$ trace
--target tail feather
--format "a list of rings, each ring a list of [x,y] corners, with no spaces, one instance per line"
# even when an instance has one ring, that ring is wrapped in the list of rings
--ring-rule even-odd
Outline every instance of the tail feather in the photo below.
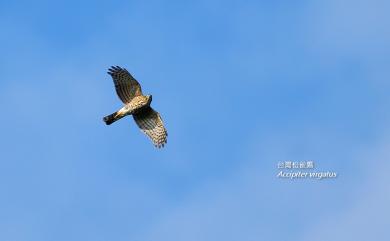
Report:
[[[117,112],[114,113],[104,117],[103,120],[106,124],[107,125],[109,125],[120,119],[120,117],[119,117]]]

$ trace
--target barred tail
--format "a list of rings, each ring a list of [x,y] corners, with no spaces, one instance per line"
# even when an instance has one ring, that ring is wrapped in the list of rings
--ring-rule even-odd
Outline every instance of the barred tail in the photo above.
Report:
[[[118,114],[118,112],[116,112],[114,113],[109,115],[103,118],[103,121],[107,124],[105,125],[109,125],[118,120],[121,118]]]

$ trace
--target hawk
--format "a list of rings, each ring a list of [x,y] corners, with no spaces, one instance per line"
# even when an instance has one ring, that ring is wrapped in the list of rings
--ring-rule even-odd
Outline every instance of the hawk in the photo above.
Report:
[[[111,76],[115,85],[116,92],[120,99],[125,104],[122,108],[116,112],[103,118],[103,121],[108,125],[128,115],[132,115],[136,123],[141,130],[143,132],[150,138],[155,146],[159,148],[163,147],[167,142],[168,133],[164,126],[162,119],[159,113],[150,107],[152,100],[152,95],[143,95],[140,84],[138,82],[126,69],[118,66],[112,66],[107,73]]]

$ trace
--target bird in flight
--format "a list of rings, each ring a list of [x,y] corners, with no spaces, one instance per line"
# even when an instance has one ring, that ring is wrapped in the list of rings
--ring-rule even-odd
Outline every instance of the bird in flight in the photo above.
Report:
[[[141,130],[143,132],[150,138],[155,146],[159,148],[163,147],[167,142],[168,133],[164,126],[162,119],[159,113],[150,107],[152,100],[152,95],[143,95],[140,84],[138,82],[126,69],[118,66],[112,66],[107,73],[111,76],[115,85],[116,92],[120,99],[124,103],[123,107],[114,113],[103,118],[103,121],[108,125],[128,115],[132,115],[136,123]]]

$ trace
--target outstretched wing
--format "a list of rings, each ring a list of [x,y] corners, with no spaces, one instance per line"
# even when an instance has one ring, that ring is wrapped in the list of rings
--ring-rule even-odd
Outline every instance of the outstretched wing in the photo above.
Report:
[[[168,134],[163,124],[163,122],[158,112],[157,112],[150,107],[148,107],[138,113],[134,114],[133,113],[133,117],[138,126],[152,141],[155,146],[159,148],[163,147],[166,142],[167,144],[167,138]]]
[[[142,92],[141,87],[137,80],[133,78],[133,76],[124,68],[122,68],[118,66],[112,66],[107,73],[111,76],[114,82],[117,94],[123,103],[127,104],[128,103],[136,96],[142,95]]]

